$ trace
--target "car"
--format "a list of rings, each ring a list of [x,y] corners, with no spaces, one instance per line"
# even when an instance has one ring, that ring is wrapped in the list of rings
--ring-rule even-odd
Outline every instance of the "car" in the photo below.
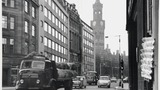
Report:
[[[87,81],[85,76],[75,76],[77,77],[73,79],[73,87],[78,88],[86,88],[87,84]]]
[[[115,82],[116,84],[117,80],[116,77],[112,77],[111,80],[111,82]]]
[[[86,77],[87,81],[87,82],[89,85],[94,84],[96,85],[98,80],[98,73],[95,71],[87,71]]]
[[[128,77],[125,77],[123,80],[124,83],[127,83],[128,81]]]
[[[98,82],[97,81],[98,88],[103,87],[101,86],[105,86],[109,88],[110,88],[111,82],[110,77],[108,76],[100,76]]]

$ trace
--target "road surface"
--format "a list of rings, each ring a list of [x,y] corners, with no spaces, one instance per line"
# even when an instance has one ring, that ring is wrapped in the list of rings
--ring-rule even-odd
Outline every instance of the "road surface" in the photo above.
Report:
[[[112,83],[110,88],[105,87],[99,88],[95,85],[90,85],[85,88],[86,89],[82,89],[76,88],[77,89],[73,88],[73,90],[121,90],[119,89],[114,89],[118,86],[117,85],[116,83]],[[15,90],[15,87],[3,87],[2,90]],[[129,89],[128,88],[128,83],[125,83],[124,86],[124,88],[127,88],[125,90]],[[64,90],[64,88],[60,88],[62,89],[57,89],[60,90]]]

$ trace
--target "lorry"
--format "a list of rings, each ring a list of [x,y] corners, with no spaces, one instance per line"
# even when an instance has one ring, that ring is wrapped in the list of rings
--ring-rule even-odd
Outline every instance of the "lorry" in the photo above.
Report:
[[[21,90],[25,89],[30,90],[28,89],[49,90],[56,90],[60,88],[64,88],[64,90],[72,90],[73,82],[72,83],[72,78],[76,77],[77,73],[73,70],[72,69],[71,64],[63,63],[57,63],[54,61],[50,60],[46,57],[42,55],[35,53],[33,53],[29,55],[22,59],[19,70],[17,78],[16,86],[16,90]]]

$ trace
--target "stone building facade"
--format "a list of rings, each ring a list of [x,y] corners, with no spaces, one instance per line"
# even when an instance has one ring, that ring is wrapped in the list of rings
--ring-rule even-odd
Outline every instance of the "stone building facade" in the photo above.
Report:
[[[93,29],[87,24],[83,21],[82,22],[83,25],[82,30],[82,49],[83,47],[82,54],[82,72],[93,71],[95,70],[95,51],[94,42],[94,38]]]
[[[37,0],[3,0],[2,3],[2,47],[3,57],[2,55],[3,61],[3,86],[16,84],[13,82],[16,76],[16,73],[15,73],[22,57],[33,51],[37,51],[37,40],[38,24],[38,20],[39,16],[35,13],[38,13],[38,9],[39,5]]]

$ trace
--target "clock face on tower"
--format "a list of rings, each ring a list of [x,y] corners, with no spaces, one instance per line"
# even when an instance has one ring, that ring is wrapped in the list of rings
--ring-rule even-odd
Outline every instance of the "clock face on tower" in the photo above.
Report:
[[[101,20],[100,25],[103,26],[103,21],[102,22]]]
[[[96,24],[96,21],[93,21],[93,26],[97,25]]]

